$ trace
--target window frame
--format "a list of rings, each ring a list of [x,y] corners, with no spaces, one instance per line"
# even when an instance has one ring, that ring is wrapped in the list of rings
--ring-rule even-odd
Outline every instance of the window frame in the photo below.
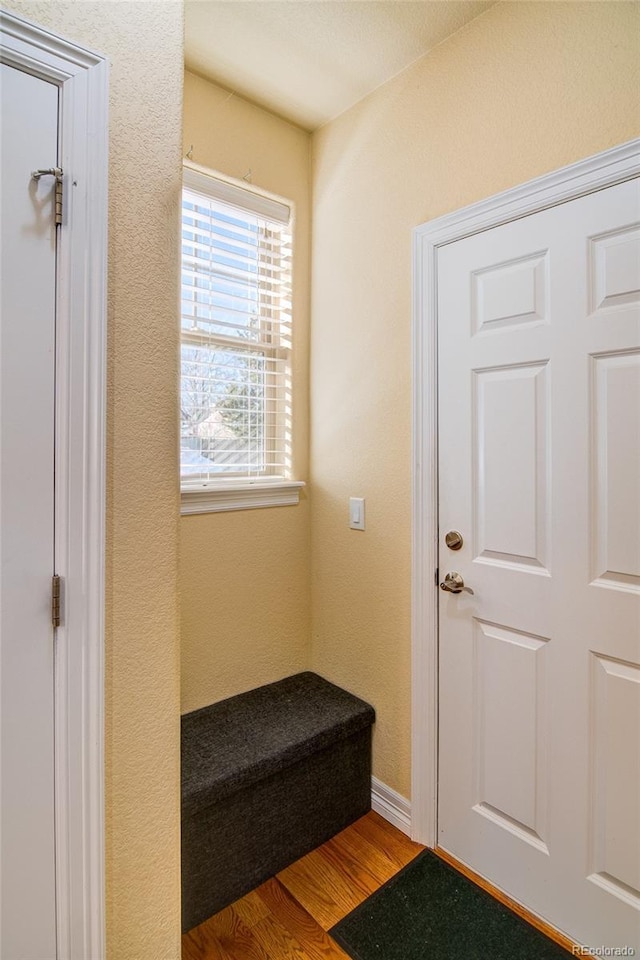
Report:
[[[182,515],[199,513],[249,509],[297,504],[304,482],[280,475],[263,474],[251,477],[243,473],[212,478],[187,479],[180,474],[181,510]],[[182,238],[182,204],[185,190],[222,202],[254,215],[289,225],[293,237],[294,226],[293,205],[282,198],[188,161],[183,162],[183,191],[181,195],[181,242]],[[208,344],[224,346],[225,336],[208,337]],[[258,343],[254,349],[257,354],[264,349],[265,344]],[[181,346],[191,338],[184,338],[181,322]],[[265,416],[273,416],[273,411],[266,407]],[[280,350],[276,345],[273,351],[274,359]],[[231,337],[228,345],[238,345]],[[275,389],[282,389],[279,383]],[[203,346],[207,340],[203,337]]]

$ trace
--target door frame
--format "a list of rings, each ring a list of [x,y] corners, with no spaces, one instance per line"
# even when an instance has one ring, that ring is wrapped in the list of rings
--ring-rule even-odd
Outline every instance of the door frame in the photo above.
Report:
[[[56,526],[55,572],[62,577],[66,592],[62,625],[56,631],[54,681],[55,711],[55,786],[56,906],[57,950],[59,958],[101,960],[105,955],[104,750],[105,383],[106,325],[108,66],[106,58],[19,17],[0,10],[0,61],[58,85],[60,93],[60,137],[65,209],[57,240],[56,345],[56,413],[55,498]]]
[[[438,598],[437,583],[438,551],[438,469],[437,264],[439,247],[624,181],[640,174],[640,137],[418,226],[413,231],[413,400],[412,525],[412,776],[411,838],[434,848],[437,844],[438,756]]]

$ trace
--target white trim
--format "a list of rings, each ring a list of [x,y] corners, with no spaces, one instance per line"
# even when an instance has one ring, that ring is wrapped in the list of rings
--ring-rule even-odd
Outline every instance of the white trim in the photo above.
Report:
[[[284,480],[276,481],[263,480],[254,482],[242,481],[227,486],[201,485],[184,485],[181,489],[181,515],[292,505],[298,504],[301,489],[305,486],[305,482]]]
[[[438,658],[437,588],[434,577],[438,561],[437,441],[437,256],[439,246],[613,185],[640,174],[640,139],[636,139],[419,226],[413,231],[413,377],[413,499],[412,590],[412,838],[433,847],[437,841],[437,774]]]
[[[411,837],[411,804],[407,799],[374,776],[372,780],[372,809],[390,823],[405,834]]]
[[[61,102],[61,165],[64,171],[64,221],[58,237],[56,472],[56,572],[65,579],[65,619],[56,633],[55,738],[57,953],[60,960],[102,960],[105,954],[103,711],[104,707],[104,419],[106,303],[107,156],[108,66],[105,58],[9,13],[0,12],[1,61],[59,85]]]
[[[226,176],[190,161],[183,160],[183,186],[187,189],[243,209],[258,216],[286,225],[291,223],[292,208],[284,199],[257,188],[250,184]]]
[[[438,608],[433,599],[436,595],[423,587],[426,583],[435,585],[434,575],[437,562],[438,505],[437,466],[437,386],[425,372],[429,370],[435,379],[437,367],[437,341],[430,314],[435,308],[434,280],[429,259],[424,264],[429,276],[422,278],[422,238],[415,237],[413,271],[414,297],[413,330],[413,395],[412,558],[412,775],[412,839],[436,847],[438,673],[437,652]],[[426,298],[430,289],[434,298],[431,304]]]
[[[616,147],[525,183],[414,228],[414,238],[426,241],[428,248],[437,247],[558,204],[572,200],[631,178],[637,175],[640,137]]]

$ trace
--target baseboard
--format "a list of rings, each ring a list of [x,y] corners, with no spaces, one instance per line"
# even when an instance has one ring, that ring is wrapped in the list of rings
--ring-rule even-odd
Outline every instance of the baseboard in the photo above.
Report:
[[[376,778],[372,776],[372,809],[402,832],[409,836],[411,835],[411,806],[410,801]]]

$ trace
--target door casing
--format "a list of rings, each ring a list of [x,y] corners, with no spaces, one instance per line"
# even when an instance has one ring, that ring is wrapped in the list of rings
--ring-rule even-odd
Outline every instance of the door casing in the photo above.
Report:
[[[636,139],[419,226],[413,230],[413,488],[412,561],[412,779],[411,834],[413,839],[434,848],[437,844],[438,757],[438,603],[436,571],[438,566],[438,430],[437,333],[438,315],[437,284],[438,250],[441,246],[624,181],[640,174],[640,139]]]
[[[55,572],[62,576],[66,591],[64,620],[56,632],[54,693],[55,701],[55,744],[57,949],[59,958],[101,960],[105,956],[104,861],[104,590],[105,412],[108,64],[106,58],[10,13],[0,12],[0,60],[57,85],[60,92],[60,126],[61,162],[64,173],[64,212],[57,243],[56,364],[56,523]]]

